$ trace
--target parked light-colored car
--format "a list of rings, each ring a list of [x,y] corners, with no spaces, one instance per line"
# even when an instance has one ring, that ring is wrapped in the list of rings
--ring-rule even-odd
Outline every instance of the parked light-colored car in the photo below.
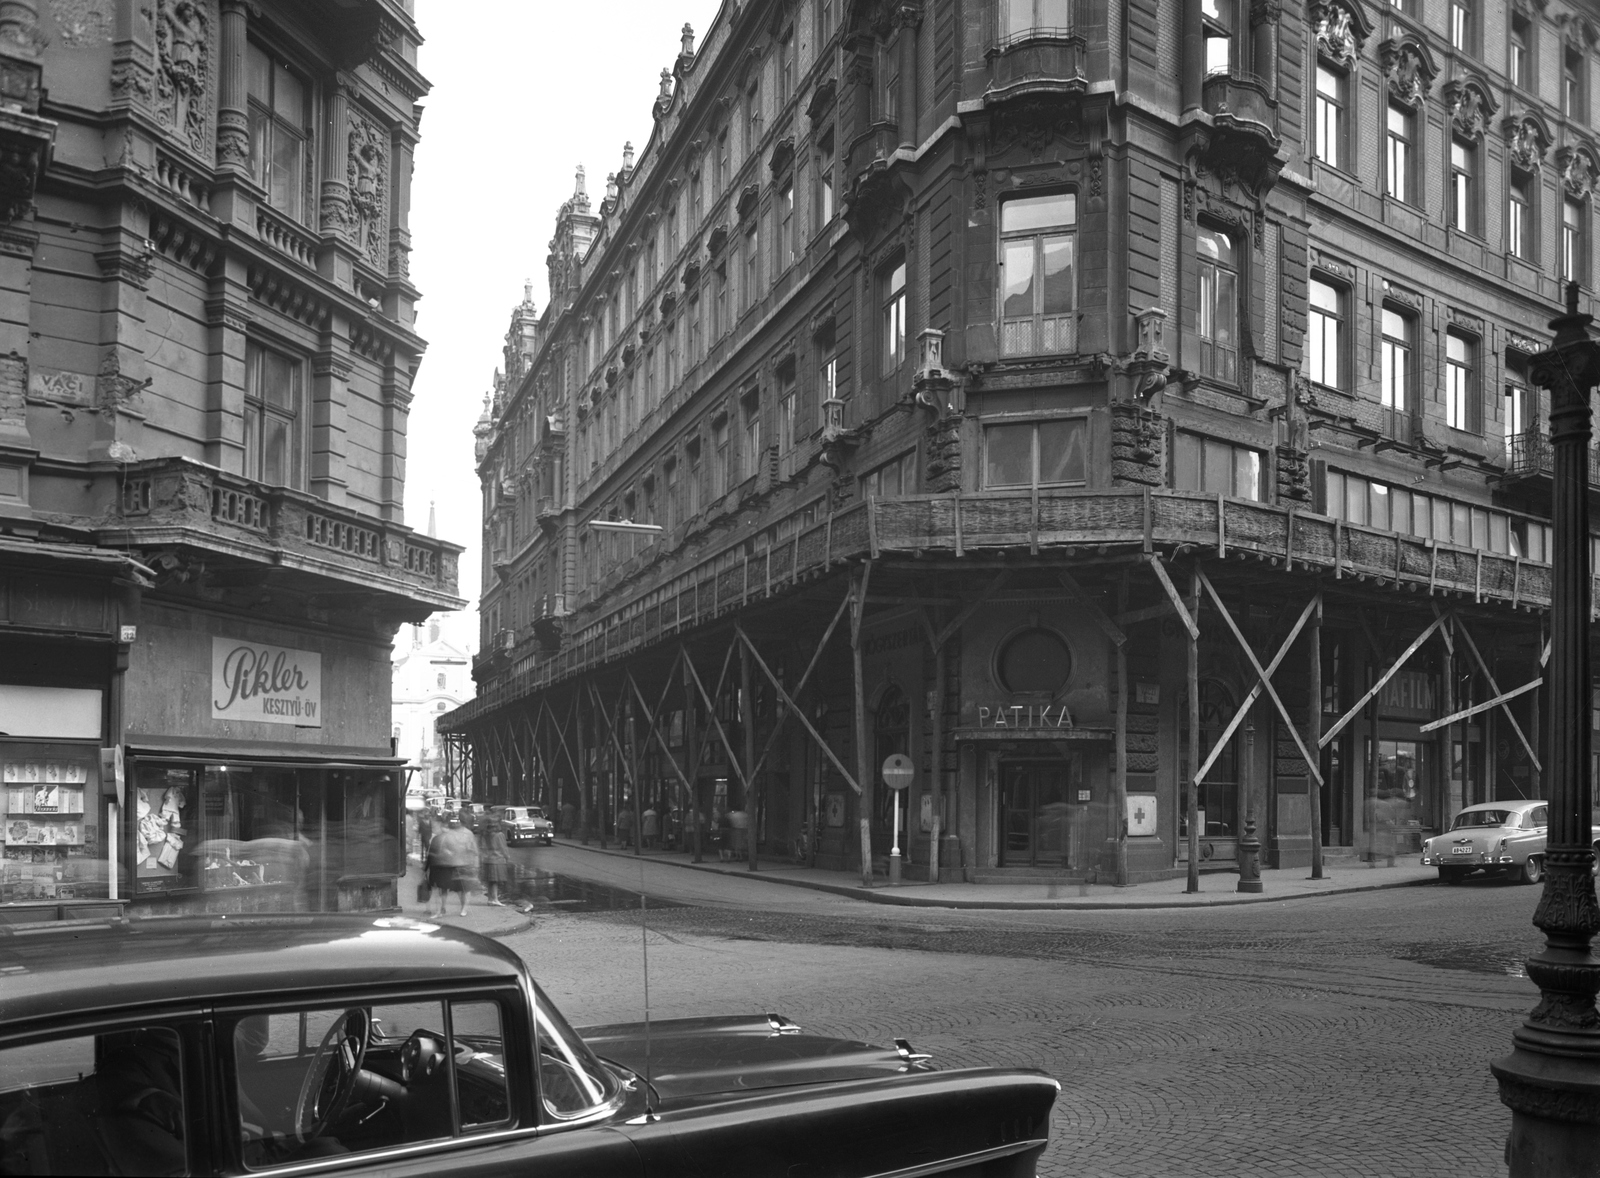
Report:
[[[529,841],[549,845],[553,843],[554,826],[539,806],[494,806],[490,811],[499,816],[504,825],[508,842],[515,843]]]
[[[1548,803],[1541,800],[1487,802],[1465,808],[1457,814],[1448,832],[1427,839],[1422,845],[1422,865],[1437,867],[1442,882],[1454,884],[1476,871],[1513,877],[1524,883],[1535,884],[1542,878],[1548,828]]]

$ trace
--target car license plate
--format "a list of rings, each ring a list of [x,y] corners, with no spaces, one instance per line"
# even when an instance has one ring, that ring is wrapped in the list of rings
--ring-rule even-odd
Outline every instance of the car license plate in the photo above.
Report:
[[[1457,855],[1469,855],[1474,853],[1474,848],[1468,847],[1454,847],[1452,850],[1452,854]]]

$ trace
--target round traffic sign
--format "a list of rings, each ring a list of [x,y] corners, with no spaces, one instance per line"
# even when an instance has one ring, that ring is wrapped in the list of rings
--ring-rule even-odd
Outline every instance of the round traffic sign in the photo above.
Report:
[[[882,775],[885,785],[894,790],[900,790],[908,787],[914,776],[913,762],[906,754],[892,754],[883,762]]]

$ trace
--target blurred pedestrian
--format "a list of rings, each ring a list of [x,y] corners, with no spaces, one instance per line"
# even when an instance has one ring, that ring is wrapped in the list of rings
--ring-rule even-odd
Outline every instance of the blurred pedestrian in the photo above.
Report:
[[[561,805],[562,825],[562,830],[564,837],[573,838],[577,836],[577,807],[570,801],[566,801]]]
[[[727,810],[722,810],[717,813],[716,834],[719,856],[722,861],[728,861],[732,859],[733,841],[733,825],[730,814]]]
[[[452,814],[447,827],[434,835],[430,848],[431,881],[439,897],[438,911],[434,912],[430,903],[430,915],[445,916],[448,904],[447,892],[458,892],[460,896],[459,915],[466,915],[469,893],[477,885],[478,850],[477,839],[463,826],[459,811]]]
[[[659,831],[659,815],[652,804],[644,810],[642,817],[642,836],[644,849],[656,849]]]
[[[625,802],[619,809],[616,822],[617,836],[619,847],[632,848],[634,840],[634,814],[631,806]]]
[[[483,824],[479,839],[479,852],[482,878],[487,894],[487,904],[494,906],[504,906],[500,896],[503,889],[509,889],[513,881],[513,868],[504,832],[503,822],[497,816],[491,816]]]

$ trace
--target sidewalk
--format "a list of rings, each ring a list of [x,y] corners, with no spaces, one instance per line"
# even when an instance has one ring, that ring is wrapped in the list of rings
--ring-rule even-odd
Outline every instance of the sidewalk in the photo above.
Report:
[[[725,876],[746,878],[844,895],[865,902],[914,907],[1015,910],[1093,910],[1178,908],[1254,904],[1425,884],[1438,881],[1437,870],[1420,866],[1414,855],[1397,859],[1395,867],[1339,864],[1325,866],[1323,880],[1310,880],[1308,868],[1262,870],[1263,893],[1237,893],[1237,875],[1232,872],[1202,873],[1199,894],[1187,894],[1184,878],[1121,887],[1105,884],[1047,883],[985,884],[907,882],[895,887],[879,876],[870,889],[862,886],[858,873],[821,870],[781,862],[761,863],[753,874],[744,862],[723,862],[712,858],[695,865],[689,853],[647,850],[641,858],[657,863]],[[633,850],[605,849],[560,837],[555,844],[608,857],[635,859]]]
[[[504,907],[488,906],[483,890],[470,894],[467,915],[458,917],[459,897],[452,894],[445,917],[428,917],[428,905],[417,901],[417,888],[422,878],[420,866],[412,859],[399,887],[400,908],[405,916],[438,924],[464,928],[487,936],[500,937],[523,931],[533,926],[535,918],[508,901]]]

